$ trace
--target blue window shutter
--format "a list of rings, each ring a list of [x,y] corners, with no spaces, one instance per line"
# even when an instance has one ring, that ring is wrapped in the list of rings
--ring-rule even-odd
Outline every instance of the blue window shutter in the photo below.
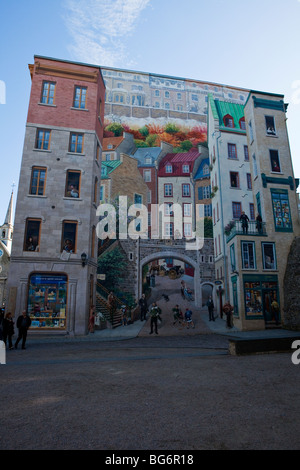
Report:
[[[198,189],[198,199],[201,200],[203,199],[203,189],[204,188],[200,187]]]

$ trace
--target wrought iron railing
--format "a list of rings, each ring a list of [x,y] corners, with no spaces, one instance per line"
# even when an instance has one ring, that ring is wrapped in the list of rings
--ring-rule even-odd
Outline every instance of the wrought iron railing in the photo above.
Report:
[[[227,238],[228,243],[233,237],[237,235],[260,236],[267,236],[266,227],[266,222],[257,223],[256,221],[249,221],[247,227],[243,226],[242,222],[239,220],[230,222],[229,226],[225,227],[225,234]]]

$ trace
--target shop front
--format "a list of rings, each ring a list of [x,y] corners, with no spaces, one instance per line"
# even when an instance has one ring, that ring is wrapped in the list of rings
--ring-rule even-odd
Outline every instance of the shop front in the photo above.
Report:
[[[256,319],[254,320],[260,319],[264,320],[266,324],[276,320],[272,306],[273,301],[276,301],[280,307],[278,279],[276,275],[244,275],[243,278],[245,307],[245,316],[247,320]],[[279,321],[280,319],[280,313],[279,315]]]
[[[32,322],[31,325],[31,329],[57,329],[62,330],[66,329],[67,294],[68,280],[68,275],[51,273],[34,273],[29,276],[27,306],[27,310]]]

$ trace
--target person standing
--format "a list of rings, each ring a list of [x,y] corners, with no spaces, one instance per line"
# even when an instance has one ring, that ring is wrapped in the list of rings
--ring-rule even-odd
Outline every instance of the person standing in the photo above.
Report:
[[[228,299],[227,301],[223,307],[223,311],[225,314],[227,319],[226,323],[226,327],[228,328],[232,328],[232,318],[233,308],[230,303]]]
[[[147,300],[146,299],[145,294],[142,294],[142,296],[139,300],[140,312],[140,319],[141,321],[146,320],[146,314],[148,310]]]
[[[246,215],[244,211],[243,211],[240,217],[240,222],[241,220],[243,234],[248,234],[248,227],[249,219],[247,215]]]
[[[12,337],[14,334],[14,321],[13,321],[11,312],[8,312],[5,316],[4,320],[3,321],[3,341],[5,344],[5,346],[8,339],[8,346],[10,350],[13,349],[12,341]]]
[[[280,311],[278,302],[274,299],[273,300],[271,304],[272,313],[274,317],[277,326],[278,324],[279,326],[279,313]]]
[[[209,321],[215,321],[214,314],[214,304],[211,296],[210,296],[207,302],[207,304],[209,315]]]
[[[262,233],[262,218],[260,214],[258,214],[256,218],[256,228],[258,232],[258,233]]]
[[[26,310],[23,310],[21,315],[18,317],[17,322],[17,327],[19,331],[18,337],[15,344],[15,349],[17,349],[19,343],[22,338],[22,349],[26,349],[25,346],[26,341],[27,337],[27,332],[31,324],[31,320],[29,316],[27,314]]]
[[[194,321],[193,323],[192,316],[192,311],[190,309],[186,308],[185,315],[185,320],[187,324],[187,328],[188,330],[190,325],[193,327],[191,328],[195,328]]]
[[[150,312],[151,324],[151,330],[149,334],[153,334],[153,326],[155,329],[155,333],[158,334],[157,327],[157,322],[160,317],[160,313],[161,311],[160,309],[155,302],[152,305]]]

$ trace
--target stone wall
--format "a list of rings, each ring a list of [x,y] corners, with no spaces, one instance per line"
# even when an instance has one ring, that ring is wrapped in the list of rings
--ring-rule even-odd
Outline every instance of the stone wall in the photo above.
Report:
[[[300,305],[299,301],[300,283],[300,237],[296,237],[292,243],[288,257],[286,270],[284,278],[284,327],[295,330],[300,330]]]

